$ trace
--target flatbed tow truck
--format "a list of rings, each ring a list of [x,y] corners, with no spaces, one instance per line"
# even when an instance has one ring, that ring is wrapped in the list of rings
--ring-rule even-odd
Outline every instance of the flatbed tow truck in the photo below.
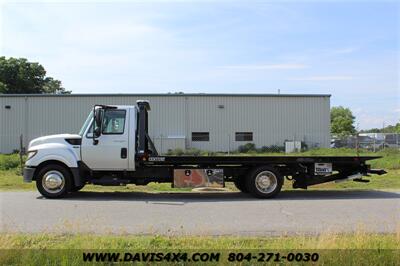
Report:
[[[149,101],[137,101],[137,106],[121,106],[95,105],[78,135],[68,134],[53,135],[36,138],[29,143],[24,171],[24,182],[35,181],[38,190],[45,198],[60,198],[71,192],[77,192],[87,184],[116,186],[129,184],[146,185],[151,182],[171,183],[173,187],[224,187],[226,182],[233,182],[240,191],[258,198],[272,198],[280,192],[285,178],[293,181],[293,188],[301,188],[305,189],[309,186],[334,181],[338,182],[352,180],[358,182],[369,182],[362,177],[371,174],[383,175],[386,171],[370,169],[366,161],[381,158],[377,156],[162,156],[158,154],[148,133],[148,119],[150,108]]]

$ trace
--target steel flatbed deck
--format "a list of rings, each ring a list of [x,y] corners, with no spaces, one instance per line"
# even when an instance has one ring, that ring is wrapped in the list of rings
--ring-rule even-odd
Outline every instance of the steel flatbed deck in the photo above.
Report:
[[[281,164],[304,163],[325,163],[323,162],[338,164],[362,164],[369,160],[382,158],[379,156],[292,156],[288,155],[286,156],[151,156],[142,164],[149,165],[186,165],[184,164],[193,165],[201,164],[216,165],[228,165],[230,164],[238,165],[270,164]]]

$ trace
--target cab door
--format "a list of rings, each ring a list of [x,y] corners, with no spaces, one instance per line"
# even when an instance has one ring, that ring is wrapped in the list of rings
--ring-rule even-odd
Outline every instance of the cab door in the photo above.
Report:
[[[93,126],[89,127],[86,134],[82,139],[82,144],[81,151],[82,161],[92,170],[128,170],[128,152],[129,120],[128,118],[129,114],[126,109],[104,109],[101,128],[101,135],[95,140],[98,140],[97,144],[93,144]]]

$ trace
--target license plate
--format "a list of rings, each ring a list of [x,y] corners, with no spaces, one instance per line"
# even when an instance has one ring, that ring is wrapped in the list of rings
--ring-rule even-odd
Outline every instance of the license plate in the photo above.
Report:
[[[332,173],[332,163],[315,163],[315,175],[327,175]]]

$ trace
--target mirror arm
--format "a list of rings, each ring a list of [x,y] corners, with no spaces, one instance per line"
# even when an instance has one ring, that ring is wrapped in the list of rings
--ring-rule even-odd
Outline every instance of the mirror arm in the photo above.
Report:
[[[97,145],[98,144],[98,140],[95,138],[95,134],[96,120],[96,109],[95,107],[97,106],[94,106],[93,109],[93,121],[92,123],[93,127],[92,131],[93,145]]]

